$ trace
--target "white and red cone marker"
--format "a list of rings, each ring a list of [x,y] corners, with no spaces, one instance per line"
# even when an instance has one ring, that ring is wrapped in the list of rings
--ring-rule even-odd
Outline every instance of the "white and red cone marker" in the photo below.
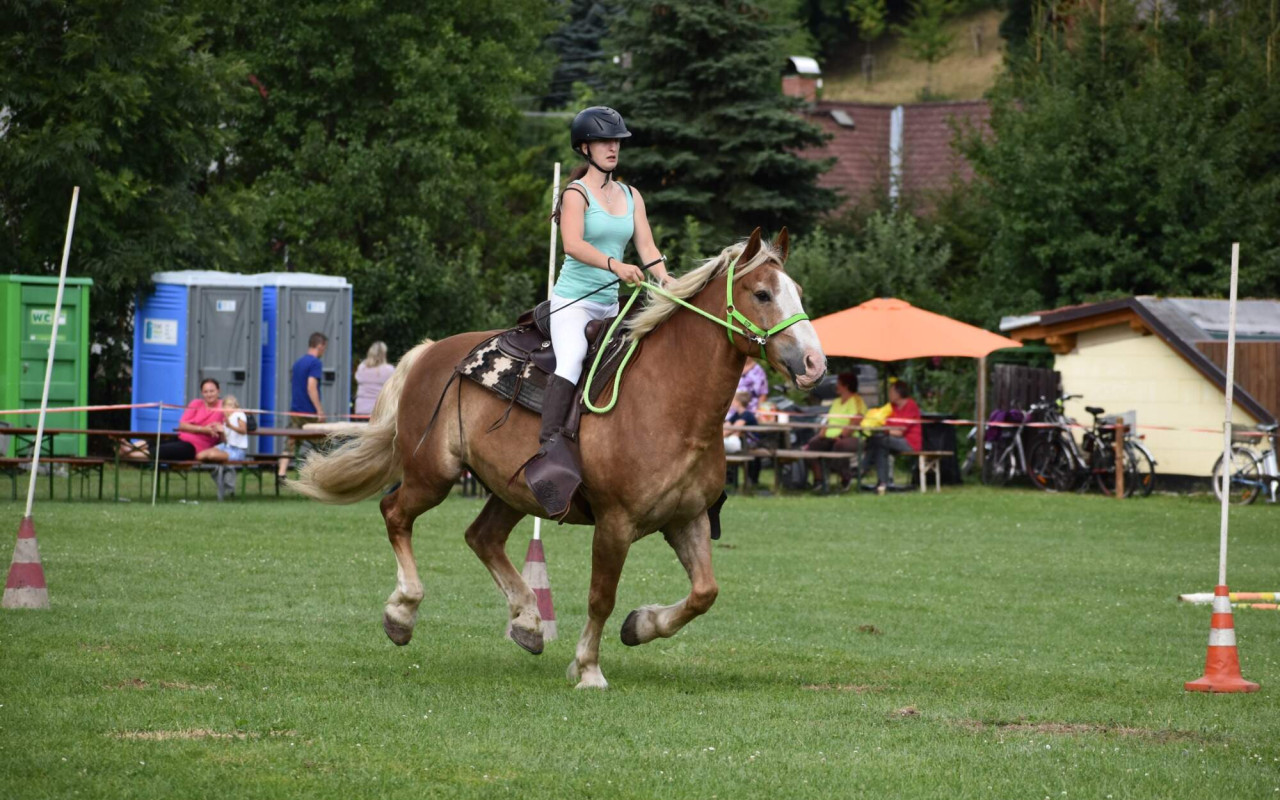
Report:
[[[33,609],[46,609],[50,607],[48,593],[40,556],[33,522],[30,516],[25,516],[21,522],[14,552],[3,595],[2,607],[8,609],[28,608]]]
[[[530,541],[522,573],[523,578],[536,595],[544,642],[557,639],[557,626],[542,541],[538,537]]]
[[[1221,584],[1215,588],[1211,627],[1204,675],[1197,680],[1185,683],[1184,688],[1189,691],[1224,693],[1253,692],[1259,690],[1259,684],[1245,680],[1242,676],[1236,642],[1230,594],[1227,586]]]

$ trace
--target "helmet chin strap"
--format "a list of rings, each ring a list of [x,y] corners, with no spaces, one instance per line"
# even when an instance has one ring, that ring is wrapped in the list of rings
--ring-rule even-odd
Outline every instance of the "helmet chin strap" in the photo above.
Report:
[[[589,145],[585,145],[581,153],[590,166],[594,167],[600,172],[604,174],[605,179],[601,185],[601,189],[607,186],[612,177],[612,170],[607,171],[598,165],[590,155],[589,149]]]

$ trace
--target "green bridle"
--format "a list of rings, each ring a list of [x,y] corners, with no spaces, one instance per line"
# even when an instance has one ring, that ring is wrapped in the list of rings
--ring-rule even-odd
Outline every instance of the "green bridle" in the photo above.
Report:
[[[735,331],[759,345],[761,349],[761,358],[765,361],[765,347],[770,337],[783,331],[798,322],[811,319],[806,313],[800,312],[780,322],[767,330],[762,329],[735,308],[733,297],[733,289],[734,271],[740,255],[735,257],[728,268],[726,293],[727,311],[726,325],[728,338],[732,343],[732,336]],[[732,321],[738,322],[746,331],[732,327]]]
[[[732,345],[735,332],[760,347],[761,360],[767,362],[766,346],[770,337],[780,333],[798,322],[811,319],[805,312],[797,313],[766,330],[755,324],[735,308],[733,301],[733,282],[735,269],[741,253],[731,261],[727,271],[726,298],[728,316],[723,320],[674,295],[657,284],[644,283],[640,286],[673,302],[726,328],[727,337]],[[625,368],[639,342],[633,340],[615,374],[612,399],[606,406],[597,408],[590,400],[590,388],[606,346],[601,346],[588,373],[583,399],[585,406],[594,413],[606,413],[612,409],[618,398],[618,388]],[[607,332],[605,342],[611,341],[617,328],[624,319],[640,292],[634,291]]]

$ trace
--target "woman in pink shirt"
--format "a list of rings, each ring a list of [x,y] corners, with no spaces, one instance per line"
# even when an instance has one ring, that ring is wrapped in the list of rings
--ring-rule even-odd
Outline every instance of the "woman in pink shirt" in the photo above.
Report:
[[[194,461],[197,453],[214,447],[221,441],[224,421],[220,396],[220,385],[215,379],[207,378],[201,383],[201,398],[192,400],[186,408],[178,424],[178,440],[164,442],[158,447],[158,461]]]

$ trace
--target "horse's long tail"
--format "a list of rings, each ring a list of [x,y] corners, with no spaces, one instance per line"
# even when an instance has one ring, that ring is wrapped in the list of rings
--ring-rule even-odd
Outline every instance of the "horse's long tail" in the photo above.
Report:
[[[382,388],[367,426],[329,454],[312,453],[300,469],[300,478],[289,484],[294,490],[325,503],[338,504],[353,503],[371,496],[398,478],[402,470],[401,451],[397,429],[398,408],[407,377],[413,365],[433,342],[427,341],[410,350],[399,362],[393,375]]]

